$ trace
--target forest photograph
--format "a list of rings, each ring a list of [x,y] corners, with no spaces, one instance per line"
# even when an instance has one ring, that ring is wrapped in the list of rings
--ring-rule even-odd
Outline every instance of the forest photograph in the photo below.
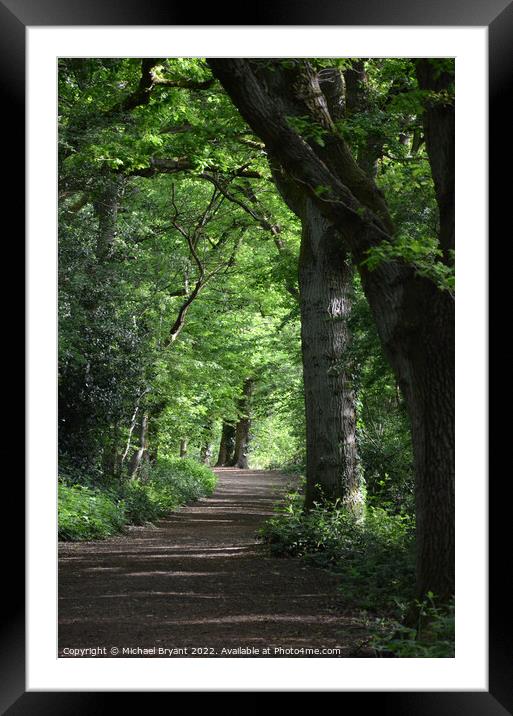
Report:
[[[60,658],[454,658],[455,586],[455,63],[453,58],[234,58],[60,58],[58,64],[58,654]]]

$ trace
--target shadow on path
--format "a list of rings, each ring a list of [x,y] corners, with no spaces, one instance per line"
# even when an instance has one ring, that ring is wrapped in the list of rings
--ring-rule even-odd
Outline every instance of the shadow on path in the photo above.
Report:
[[[358,647],[365,639],[365,631],[356,618],[343,612],[335,577],[298,559],[269,558],[267,548],[258,542],[256,532],[290,484],[286,478],[274,472],[222,468],[216,470],[219,480],[215,493],[170,515],[155,526],[133,527],[124,535],[97,542],[59,544],[59,656],[67,656],[65,649],[106,647],[105,656],[111,657],[111,646],[120,649],[118,656],[142,656],[121,652],[126,647],[156,648],[153,656],[171,655],[158,653],[159,648],[188,648],[175,656],[342,656],[359,656]],[[276,653],[275,649],[339,649],[338,653]],[[269,653],[223,653],[222,649],[271,648]],[[198,649],[208,649],[207,653],[193,653]]]

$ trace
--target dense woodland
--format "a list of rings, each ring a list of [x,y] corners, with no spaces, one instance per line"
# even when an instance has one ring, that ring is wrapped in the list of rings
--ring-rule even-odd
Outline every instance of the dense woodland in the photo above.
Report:
[[[298,476],[299,488],[262,531],[274,553],[303,555],[352,577],[354,604],[378,613],[387,607],[409,627],[425,612],[445,620],[454,594],[454,64],[452,60],[369,59],[145,59],[60,59],[59,64],[59,402],[60,536],[65,539],[91,539],[111,534],[128,522],[143,523],[187,500],[211,492],[216,482],[208,466],[271,469]],[[394,611],[396,600],[402,600],[400,616]]]

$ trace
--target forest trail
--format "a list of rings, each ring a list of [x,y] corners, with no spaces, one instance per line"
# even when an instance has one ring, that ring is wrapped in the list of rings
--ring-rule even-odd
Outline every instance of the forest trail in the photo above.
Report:
[[[263,520],[271,515],[276,502],[290,486],[291,480],[275,472],[216,468],[219,479],[215,494],[171,514],[155,526],[131,527],[127,534],[95,542],[59,544],[59,655],[68,656],[66,649],[106,647],[105,657],[114,656],[110,651],[115,646],[120,657],[142,655],[122,653],[122,648],[156,649],[147,656],[250,656],[303,656],[348,657],[369,656],[360,646],[366,641],[365,629],[355,616],[344,612],[335,577],[298,559],[269,557],[267,546],[259,544],[256,533]],[[274,649],[339,649],[339,653],[275,653]],[[188,653],[158,654],[158,648],[185,648]],[[223,652],[223,650],[260,649],[259,653]],[[208,651],[193,653],[194,648]],[[267,647],[271,653],[261,653]]]

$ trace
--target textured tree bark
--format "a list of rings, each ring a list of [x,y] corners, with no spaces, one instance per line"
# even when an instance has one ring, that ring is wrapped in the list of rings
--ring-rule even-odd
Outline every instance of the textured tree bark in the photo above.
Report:
[[[188,441],[185,439],[181,439],[183,440],[180,440],[179,452],[179,456],[182,457],[186,457],[188,448]]]
[[[281,194],[291,210],[300,218],[302,227],[299,267],[299,279],[301,326],[301,338],[305,401],[307,462],[306,471],[305,509],[310,509],[317,501],[332,502],[340,499],[351,511],[358,512],[363,505],[357,453],[355,395],[351,382],[348,352],[351,341],[349,326],[353,285],[353,270],[342,242],[332,222],[324,217],[312,200],[298,192],[279,169],[274,168],[273,175]]]
[[[417,597],[431,590],[441,601],[454,593],[454,301],[450,295],[425,278],[416,275],[412,267],[395,261],[384,262],[371,272],[362,265],[368,250],[393,236],[394,228],[383,197],[370,177],[361,170],[349,154],[342,137],[329,129],[329,119],[323,124],[332,134],[319,149],[291,127],[284,112],[281,97],[257,77],[253,61],[234,59],[210,59],[208,63],[250,126],[265,143],[268,152],[283,169],[298,191],[315,203],[321,214],[331,222],[358,267],[385,353],[396,375],[410,413],[415,465],[417,536]],[[438,102],[425,110],[426,143],[440,212],[440,244],[447,262],[454,243],[454,107],[449,100],[443,107]],[[419,82],[424,89],[436,91],[451,84],[452,76],[422,60],[417,63]],[[314,77],[308,88],[309,69],[294,90],[308,97],[309,114],[319,123],[319,116],[327,112]]]
[[[424,318],[419,338],[414,347],[415,374],[410,409],[415,456],[417,531],[417,590],[420,597],[431,589],[443,602],[454,594],[455,562],[455,307],[453,298],[446,292],[439,292],[428,282],[423,293]],[[450,101],[426,104],[423,119],[425,140],[439,208],[439,241],[446,263],[452,264],[455,244],[455,137],[454,104]],[[454,80],[453,74],[442,70],[429,60],[418,60],[416,64],[417,76],[421,88],[434,92],[450,90]]]
[[[425,319],[410,350],[412,385],[409,401],[415,464],[417,532],[417,590],[420,597],[430,590],[442,601],[449,599],[454,592],[455,553],[454,549],[455,531],[454,521],[455,501],[455,440],[454,405],[455,395],[454,366],[454,303],[448,295],[444,299],[434,293],[428,286],[425,298]]]
[[[239,404],[239,418],[235,430],[235,443],[233,457],[229,464],[240,469],[248,469],[249,465],[248,460],[248,454],[250,438],[251,416],[250,418],[251,404],[251,398],[253,387],[253,380],[251,378],[244,380],[243,391]]]
[[[351,340],[348,323],[351,310],[352,270],[343,247],[332,224],[325,219],[311,200],[307,199],[302,218],[302,236],[299,271],[302,352],[305,394],[307,452],[305,508],[310,509],[314,503],[323,499],[331,502],[339,498],[352,510],[362,505],[357,459],[355,397],[351,382],[347,351]]]
[[[400,267],[393,263],[382,265],[372,272],[361,269],[362,284],[371,307],[385,354],[395,374],[409,412],[414,456],[417,536],[417,595],[420,599],[428,591],[432,591],[440,600],[444,600],[454,593],[454,468],[455,464],[454,423],[455,412],[454,395],[454,301],[448,292],[441,291],[430,280],[407,273]]]
[[[217,461],[215,466],[220,467],[227,466],[231,461],[233,454],[235,434],[235,427],[227,422],[223,422],[221,440]]]
[[[450,102],[436,101],[428,101],[425,106],[423,118],[424,135],[432,173],[439,211],[440,219],[439,239],[446,261],[452,260],[449,251],[454,250],[455,232],[455,215],[454,211],[455,191],[455,137],[454,104]],[[422,59],[416,61],[416,71],[419,85],[422,89],[433,92],[447,92],[454,83],[454,76],[449,73],[442,71],[431,60]]]

